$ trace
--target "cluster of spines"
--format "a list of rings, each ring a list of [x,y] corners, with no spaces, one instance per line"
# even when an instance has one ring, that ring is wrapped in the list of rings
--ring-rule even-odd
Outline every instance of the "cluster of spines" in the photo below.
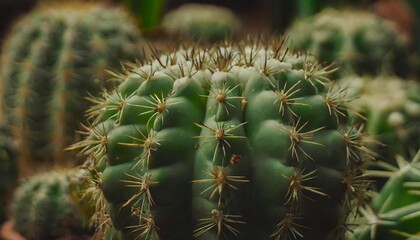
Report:
[[[208,104],[205,123],[194,123],[203,133],[192,137],[199,139],[197,146],[213,146],[207,157],[208,163],[207,170],[196,174],[201,177],[192,179],[193,186],[206,185],[204,190],[198,191],[200,196],[205,196],[214,204],[205,217],[197,218],[198,224],[193,233],[194,237],[199,237],[213,231],[216,238],[221,239],[228,235],[240,235],[236,227],[245,223],[241,214],[229,212],[228,206],[232,206],[231,193],[237,191],[251,181],[249,167],[237,174],[232,170],[248,156],[234,151],[242,151],[232,147],[231,141],[248,141],[246,136],[232,132],[243,132],[246,124],[240,116],[246,108],[247,98],[240,93],[240,83],[232,84],[228,81],[212,82],[212,74],[216,73],[222,75],[238,66],[258,66],[277,97],[272,104],[278,104],[278,113],[292,125],[279,129],[288,135],[290,143],[288,150],[294,166],[290,176],[290,183],[284,198],[284,205],[290,206],[289,210],[279,222],[271,237],[278,239],[286,238],[295,239],[302,237],[300,230],[309,229],[299,223],[301,218],[297,212],[301,201],[309,193],[323,197],[329,197],[321,188],[311,185],[312,180],[317,178],[317,170],[305,169],[303,162],[315,161],[300,145],[305,144],[323,146],[313,138],[324,126],[313,129],[308,122],[301,122],[301,118],[293,110],[293,106],[311,107],[308,103],[300,102],[298,83],[287,87],[287,83],[281,86],[268,77],[272,71],[267,55],[268,49],[261,48],[258,41],[255,46],[235,52],[231,50],[235,45],[228,45],[211,49],[201,49],[197,47],[162,56],[156,56],[151,63],[144,63],[142,67],[132,69],[130,74],[119,87],[119,91],[111,93],[105,92],[103,98],[94,100],[98,103],[89,113],[91,118],[105,120],[105,124],[119,124],[124,122],[122,114],[124,107],[138,108],[138,118],[147,115],[142,131],[138,127],[136,136],[129,136],[129,143],[119,143],[126,147],[142,148],[142,154],[135,162],[132,170],[140,166],[144,174],[127,174],[127,180],[123,180],[127,187],[139,189],[122,207],[131,206],[132,214],[139,218],[138,225],[131,226],[138,239],[157,238],[159,228],[153,219],[153,215],[147,213],[155,206],[151,187],[160,183],[153,180],[147,173],[151,157],[159,146],[159,141],[154,139],[155,131],[150,127],[164,124],[164,116],[167,111],[168,101],[173,93],[163,92],[150,94],[144,104],[131,104],[125,100],[133,95],[137,86],[153,78],[161,70],[175,80],[183,77],[190,78],[197,74],[207,75],[208,79],[203,82]],[[342,130],[342,140],[345,145],[348,169],[343,174],[343,183],[346,189],[345,212],[343,218],[348,215],[355,201],[364,201],[367,184],[363,171],[359,169],[362,160],[360,153],[372,158],[372,154],[366,147],[362,140],[363,136],[360,129]],[[330,87],[322,100],[334,123],[328,123],[334,126],[339,124],[341,120],[346,118],[345,106],[351,100],[344,97],[344,91]],[[90,156],[101,156],[102,160],[94,159],[94,167],[98,168],[98,162],[106,161],[107,132],[100,130],[104,123],[100,123],[89,131],[100,134],[90,134],[86,140],[74,146],[85,148],[84,152],[89,153],[93,148],[96,153]],[[330,73],[329,69],[320,68],[309,59],[297,63],[290,59],[291,64],[301,64],[304,71],[305,80],[313,87],[315,92],[324,88]],[[281,47],[272,49],[277,60],[284,61],[286,54]],[[204,63],[209,64],[203,68]]]

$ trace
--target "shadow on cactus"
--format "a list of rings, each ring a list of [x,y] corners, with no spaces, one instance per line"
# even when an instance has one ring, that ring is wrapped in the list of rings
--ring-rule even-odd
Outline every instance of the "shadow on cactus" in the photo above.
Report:
[[[234,43],[217,44],[209,48],[197,45],[160,55],[155,54],[153,58],[141,64],[133,64],[129,75],[121,75],[121,84],[95,100],[96,104],[88,111],[92,124],[85,139],[71,147],[87,157],[86,167],[97,173],[91,180],[97,194],[104,215],[108,214],[112,220],[112,235],[127,239],[309,239],[317,240],[343,239],[347,228],[346,219],[354,207],[363,204],[369,183],[362,164],[374,157],[365,145],[365,136],[362,129],[349,123],[347,106],[350,102],[343,90],[328,79],[333,69],[321,67],[313,57],[303,53],[290,51],[284,47],[284,39],[271,39],[257,39]]]
[[[2,120],[13,132],[18,144],[21,162],[27,169],[31,169],[34,162],[40,161],[59,163],[65,163],[67,156],[63,153],[63,149],[74,141],[75,135],[85,110],[90,104],[85,98],[88,94],[96,95],[105,84],[105,80],[109,78],[106,69],[120,69],[120,59],[133,59],[141,57],[138,45],[140,37],[136,27],[126,13],[117,8],[113,9],[87,3],[62,3],[49,6],[41,6],[16,23],[2,49],[0,73],[1,84],[0,93],[1,104],[0,108],[4,116]]]

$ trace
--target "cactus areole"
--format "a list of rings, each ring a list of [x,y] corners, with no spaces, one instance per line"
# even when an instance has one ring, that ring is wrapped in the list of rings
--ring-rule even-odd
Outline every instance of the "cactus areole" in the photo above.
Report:
[[[89,157],[85,165],[99,173],[92,180],[107,202],[103,216],[110,215],[116,239],[313,239],[343,239],[346,218],[350,211],[365,195],[364,173],[361,164],[370,154],[363,145],[361,130],[348,125],[346,106],[348,102],[343,90],[331,84],[328,76],[332,69],[322,68],[310,56],[286,50],[281,39],[275,39],[266,42],[253,40],[239,43],[226,43],[209,48],[197,46],[182,49],[155,57],[148,62],[133,66],[129,74],[122,76],[122,83],[113,92],[106,92],[87,113],[93,120],[85,139],[73,146]]]

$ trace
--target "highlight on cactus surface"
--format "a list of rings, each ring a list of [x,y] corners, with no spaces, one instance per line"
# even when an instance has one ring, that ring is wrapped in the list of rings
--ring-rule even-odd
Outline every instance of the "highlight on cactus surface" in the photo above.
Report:
[[[87,111],[91,123],[86,128],[86,138],[70,147],[87,158],[84,167],[97,174],[90,180],[96,194],[101,216],[109,216],[112,221],[98,227],[108,238],[132,239],[343,239],[348,228],[347,220],[356,206],[362,206],[367,200],[367,189],[370,182],[365,173],[364,163],[371,161],[374,155],[366,145],[368,141],[362,128],[351,123],[348,116],[350,100],[338,85],[333,85],[329,78],[334,69],[320,65],[312,56],[284,47],[285,40],[281,38],[250,39],[236,43],[228,41],[211,46],[193,45],[154,55],[151,59],[131,65],[126,73],[118,75],[121,81],[115,89],[102,92],[102,96],[92,99],[96,104]]]

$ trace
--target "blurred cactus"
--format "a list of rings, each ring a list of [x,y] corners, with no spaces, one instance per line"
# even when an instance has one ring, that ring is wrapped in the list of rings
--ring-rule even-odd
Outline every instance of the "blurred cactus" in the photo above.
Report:
[[[355,116],[356,120],[364,124],[369,135],[385,145],[376,145],[376,151],[383,160],[392,160],[396,154],[408,157],[412,152],[417,150],[420,146],[420,85],[418,82],[405,80],[394,76],[362,77],[350,76],[340,80],[340,84],[347,87],[347,93],[349,97],[358,97],[351,103],[357,108],[356,110],[363,118],[359,116]]]
[[[397,34],[396,26],[393,23],[378,17],[372,13],[366,11],[326,9],[314,16],[303,19],[298,19],[289,29],[289,33],[291,37],[291,44],[295,47],[299,47],[309,52],[319,58],[321,62],[331,63],[336,62],[344,74],[352,73],[363,74],[394,73],[405,75],[408,69],[407,56],[408,47],[406,39],[401,35]]]
[[[92,4],[75,2],[65,4],[61,3],[48,4],[35,10],[16,24],[11,32],[2,49],[0,73],[0,92],[2,120],[12,131],[17,141],[21,162],[28,161],[24,164],[28,170],[33,167],[31,162],[40,160],[57,163],[63,162],[68,158],[63,152],[64,148],[74,141],[75,135],[85,110],[91,103],[85,99],[88,95],[96,95],[105,84],[105,80],[110,77],[106,69],[120,69],[122,59],[132,60],[141,57],[138,44],[140,37],[138,30],[127,14],[119,9],[107,8]]]
[[[93,206],[88,212],[84,205],[89,204],[89,199],[82,199],[82,194],[85,190],[83,184],[84,179],[88,176],[88,171],[81,169],[71,169],[69,170],[56,170],[42,173],[32,176],[19,186],[15,194],[12,211],[13,215],[12,218],[15,224],[16,231],[26,238],[33,240],[42,240],[57,239],[61,237],[78,236],[80,237],[93,233],[89,226],[89,220],[93,213]]]
[[[3,128],[0,131],[0,226],[8,217],[8,208],[11,198],[14,189],[17,184],[18,180],[18,169],[16,157],[16,150],[11,137],[9,133]]]
[[[239,31],[241,27],[241,23],[239,19],[230,9],[213,5],[199,4],[185,4],[167,13],[162,20],[162,28],[171,34],[173,34],[184,37],[203,40],[211,42],[214,42],[231,36]]]

